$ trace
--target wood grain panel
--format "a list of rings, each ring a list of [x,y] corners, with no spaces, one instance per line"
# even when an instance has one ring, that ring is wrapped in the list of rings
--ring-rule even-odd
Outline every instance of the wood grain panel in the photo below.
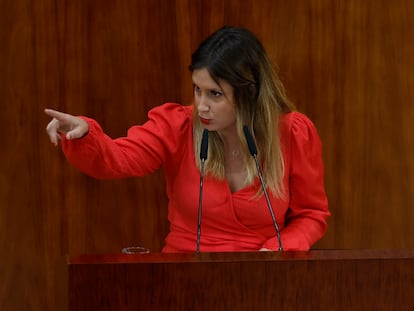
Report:
[[[413,251],[392,252],[380,251],[356,251],[318,251],[291,253],[240,253],[136,255],[131,258],[125,255],[85,256],[70,259],[67,269],[69,276],[69,310],[79,311],[86,310],[210,310],[293,310],[410,310],[414,286],[414,265]]]
[[[43,115],[43,108],[49,107],[96,118],[111,137],[125,135],[128,126],[143,122],[149,109],[166,101],[177,101],[188,105],[192,100],[190,75],[187,69],[192,52],[206,35],[225,24],[249,27],[262,40],[272,59],[278,66],[289,95],[315,123],[323,140],[327,190],[332,213],[327,234],[316,248],[414,248],[413,216],[414,134],[412,129],[414,88],[414,41],[412,37],[414,2],[403,0],[298,1],[235,0],[191,1],[133,0],[103,1],[2,0],[0,4],[0,85],[2,135],[0,151],[0,245],[4,255],[0,257],[0,310],[59,310],[61,276],[57,273],[59,260],[66,254],[117,252],[126,245],[143,244],[155,252],[160,250],[168,229],[164,180],[161,171],[142,179],[98,181],[83,175],[67,164],[59,149],[51,146],[43,129],[49,120]]]

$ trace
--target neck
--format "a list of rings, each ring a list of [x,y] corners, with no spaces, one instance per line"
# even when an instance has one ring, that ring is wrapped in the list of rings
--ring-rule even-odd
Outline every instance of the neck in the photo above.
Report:
[[[235,127],[230,130],[230,129],[225,130],[227,131],[220,131],[220,135],[222,138],[224,145],[225,151],[238,149],[241,147],[241,143],[236,127]]]

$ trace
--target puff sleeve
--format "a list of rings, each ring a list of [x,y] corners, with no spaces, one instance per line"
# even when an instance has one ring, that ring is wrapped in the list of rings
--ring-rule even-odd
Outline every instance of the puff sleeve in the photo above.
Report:
[[[107,179],[144,176],[160,168],[170,154],[175,153],[182,145],[179,138],[184,127],[191,126],[189,121],[191,114],[184,106],[168,103],[152,109],[148,114],[148,121],[139,126],[134,126],[129,129],[126,137],[113,139],[104,133],[100,125],[93,119],[82,117],[89,123],[89,132],[84,138],[67,141],[62,135],[62,147],[67,160],[78,169],[88,175],[98,179]]]
[[[287,137],[282,137],[286,169],[286,174],[285,179],[288,185],[289,193],[289,206],[285,216],[285,220],[281,235],[282,246],[284,250],[309,250],[311,246],[325,234],[327,227],[326,219],[330,216],[327,199],[324,186],[324,170],[322,156],[322,145],[319,136],[315,127],[311,120],[304,115],[296,112],[288,114],[284,121],[285,129],[282,133]],[[275,237],[265,243],[263,247],[270,249],[276,249],[277,241]]]

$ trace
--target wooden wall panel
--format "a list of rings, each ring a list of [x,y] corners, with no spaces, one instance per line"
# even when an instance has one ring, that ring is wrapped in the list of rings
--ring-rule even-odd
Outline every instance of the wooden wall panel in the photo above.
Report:
[[[2,254],[0,261],[0,310],[60,310],[61,293],[56,290],[64,279],[57,273],[59,260],[67,253],[117,252],[126,245],[143,244],[155,252],[160,250],[167,230],[165,190],[161,171],[142,179],[98,181],[81,174],[67,164],[59,149],[51,147],[44,130],[49,118],[43,115],[43,108],[49,107],[96,118],[112,137],[124,135],[129,126],[143,122],[149,109],[166,101],[178,101],[188,105],[192,99],[190,74],[187,69],[191,54],[201,39],[224,24],[249,27],[261,38],[273,61],[277,64],[290,96],[301,110],[313,119],[323,140],[327,190],[332,214],[327,235],[317,244],[317,248],[414,248],[413,218],[414,134],[412,129],[414,86],[414,40],[412,36],[414,4],[407,0],[298,1],[232,0],[193,1],[189,0],[107,1],[2,0],[0,4],[0,85],[2,135],[0,151],[0,243]]]

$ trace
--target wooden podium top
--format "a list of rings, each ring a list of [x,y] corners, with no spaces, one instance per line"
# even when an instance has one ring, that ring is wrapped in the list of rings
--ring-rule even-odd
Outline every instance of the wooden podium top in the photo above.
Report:
[[[280,252],[163,254],[159,253],[138,255],[122,254],[96,254],[68,257],[69,291],[69,310],[201,310],[250,310],[411,310],[414,293],[414,250],[315,250],[307,252]]]
[[[69,265],[92,264],[138,263],[184,263],[207,262],[225,262],[268,261],[298,261],[357,260],[380,259],[384,260],[389,259],[414,259],[414,250],[310,250],[312,251],[289,252],[232,252],[210,253],[160,253],[138,254],[86,254],[75,256],[67,256],[67,262]]]

